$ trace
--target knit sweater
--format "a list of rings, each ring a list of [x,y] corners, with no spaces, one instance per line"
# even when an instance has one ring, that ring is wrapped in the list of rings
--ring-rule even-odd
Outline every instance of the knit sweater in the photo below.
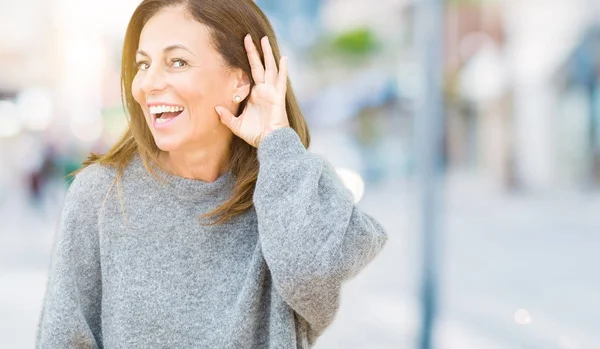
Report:
[[[159,181],[146,171],[139,157],[134,158],[125,170],[119,185],[115,184],[116,170],[96,164],[89,166],[76,176],[67,193],[54,245],[46,291],[37,331],[36,348],[212,348],[310,348],[333,320],[338,309],[341,286],[369,263],[384,246],[386,235],[381,225],[357,209],[350,191],[346,189],[329,163],[321,157],[307,151],[292,128],[275,130],[261,142],[258,149],[259,173],[253,197],[253,207],[222,225],[202,225],[198,217],[224,203],[231,195],[235,180],[231,172],[226,172],[213,182],[186,179],[158,171],[165,181]]]

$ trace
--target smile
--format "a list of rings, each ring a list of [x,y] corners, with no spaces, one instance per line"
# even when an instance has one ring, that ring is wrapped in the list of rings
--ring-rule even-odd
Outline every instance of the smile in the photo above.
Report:
[[[153,118],[155,128],[160,127],[166,126],[172,122],[184,111],[184,107],[180,106],[172,105],[153,105],[148,107],[149,111]]]

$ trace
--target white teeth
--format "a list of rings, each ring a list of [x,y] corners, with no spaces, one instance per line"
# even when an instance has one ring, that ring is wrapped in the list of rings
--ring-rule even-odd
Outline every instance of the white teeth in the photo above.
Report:
[[[165,123],[170,120],[172,119],[167,119],[157,118],[156,121],[157,124],[161,124]]]
[[[150,106],[149,109],[150,113],[154,114],[158,114],[168,112],[174,112],[183,111],[184,109],[183,107],[179,106],[170,106],[162,105],[160,106]]]

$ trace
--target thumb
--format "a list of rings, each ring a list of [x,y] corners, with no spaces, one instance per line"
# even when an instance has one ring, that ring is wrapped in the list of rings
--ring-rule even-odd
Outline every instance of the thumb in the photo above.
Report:
[[[240,124],[240,120],[231,113],[227,108],[220,106],[216,106],[215,109],[220,118],[221,122],[226,126],[231,129],[232,132],[237,135],[239,128]]]

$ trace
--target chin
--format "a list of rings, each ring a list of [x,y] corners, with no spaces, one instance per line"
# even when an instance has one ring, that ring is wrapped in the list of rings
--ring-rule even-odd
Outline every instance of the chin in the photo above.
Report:
[[[180,148],[182,144],[181,140],[176,139],[172,139],[158,138],[154,138],[156,146],[162,151],[167,152],[174,151]]]

